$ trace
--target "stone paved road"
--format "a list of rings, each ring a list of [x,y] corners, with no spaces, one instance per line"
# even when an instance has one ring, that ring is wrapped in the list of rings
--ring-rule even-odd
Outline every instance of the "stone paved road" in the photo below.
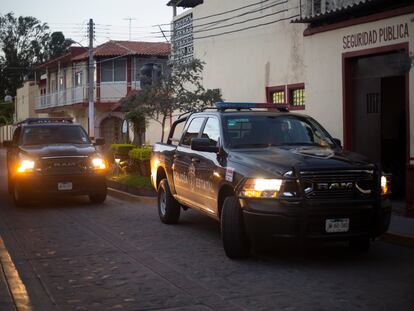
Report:
[[[225,310],[414,310],[414,250],[377,242],[369,254],[353,254],[343,245],[316,246],[298,252],[291,248],[274,246],[272,250],[262,251],[243,261],[232,261],[226,258],[221,246],[218,224],[206,217],[191,211],[183,213],[180,224],[169,226],[159,223],[154,205],[134,204],[110,198],[102,205],[92,205],[84,198],[40,202],[29,208],[15,208],[6,194],[4,164],[2,160],[0,170],[0,234],[10,254],[29,295],[33,309],[38,311],[61,310],[182,310],[186,311]]]

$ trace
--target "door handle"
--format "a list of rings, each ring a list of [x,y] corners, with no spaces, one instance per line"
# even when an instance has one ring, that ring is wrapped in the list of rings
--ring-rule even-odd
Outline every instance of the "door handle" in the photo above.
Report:
[[[200,159],[195,157],[194,157],[191,159],[192,163],[199,163],[200,161]]]

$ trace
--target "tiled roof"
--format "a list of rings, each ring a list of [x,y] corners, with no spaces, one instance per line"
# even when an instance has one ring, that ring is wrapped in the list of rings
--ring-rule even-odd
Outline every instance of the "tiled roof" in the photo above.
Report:
[[[171,47],[169,43],[157,42],[151,42],[129,41],[112,41],[112,40],[100,45],[94,49],[94,57],[100,57],[117,56],[130,54],[134,55],[153,56],[166,56],[170,55]],[[86,59],[88,57],[88,53],[86,52],[74,58],[73,57],[73,61]]]

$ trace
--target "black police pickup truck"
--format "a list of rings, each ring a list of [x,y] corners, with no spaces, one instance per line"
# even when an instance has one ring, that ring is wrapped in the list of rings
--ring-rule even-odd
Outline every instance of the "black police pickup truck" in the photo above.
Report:
[[[101,155],[97,152],[95,145],[101,145],[105,142],[98,138],[94,144],[90,140],[85,130],[78,124],[74,124],[70,118],[30,118],[17,124],[14,132],[12,141],[6,141],[2,143],[7,147],[8,187],[16,205],[20,206],[29,204],[33,198],[48,195],[89,195],[90,200],[95,203],[101,203],[106,200],[107,190],[105,175],[107,171],[107,164]]]
[[[276,105],[242,103],[218,103],[216,109],[208,109],[179,118],[173,125],[166,144],[160,143],[155,144],[151,160],[151,180],[158,193],[158,210],[161,221],[168,224],[177,223],[181,209],[192,208],[205,213],[220,222],[223,245],[226,255],[231,258],[240,258],[248,255],[251,245],[266,237],[349,241],[351,247],[358,250],[368,250],[371,240],[385,232],[389,226],[391,205],[389,200],[390,190],[388,177],[382,175],[380,168],[369,162],[362,156],[342,149],[340,141],[331,137],[325,129],[311,117],[290,113],[284,108],[275,109]]]

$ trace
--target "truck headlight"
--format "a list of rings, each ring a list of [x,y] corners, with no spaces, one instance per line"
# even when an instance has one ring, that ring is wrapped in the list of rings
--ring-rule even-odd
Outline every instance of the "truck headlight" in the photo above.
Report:
[[[108,167],[107,166],[105,162],[102,158],[93,158],[92,161],[93,168],[97,170],[104,170]]]
[[[17,172],[20,173],[24,173],[33,171],[33,170],[35,166],[35,162],[32,160],[22,160],[19,164],[17,168]]]
[[[241,190],[241,195],[245,197],[256,198],[276,198],[281,187],[282,183],[282,179],[248,179],[244,184]]]
[[[382,175],[381,178],[381,195],[386,195],[391,194],[391,188],[390,186],[391,180],[390,176],[386,176]]]

